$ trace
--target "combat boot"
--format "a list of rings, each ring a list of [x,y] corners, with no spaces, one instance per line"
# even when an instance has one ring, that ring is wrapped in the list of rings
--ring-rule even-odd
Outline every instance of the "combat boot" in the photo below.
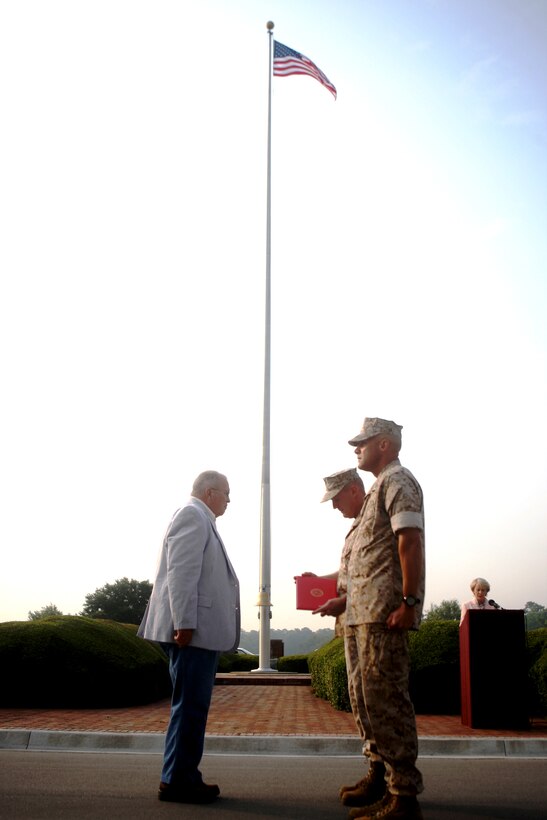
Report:
[[[385,774],[385,767],[382,762],[372,761],[369,765],[369,769],[367,775],[354,786],[342,786],[339,793],[341,801],[344,805],[353,806],[366,806],[371,805],[382,799],[386,791]]]
[[[350,809],[348,816],[351,820],[354,818],[365,818],[375,817],[377,812],[384,808],[385,805],[390,802],[392,796],[386,789],[386,791],[381,799],[375,803]]]
[[[388,797],[384,801],[380,801],[383,805],[378,804],[368,807],[366,806],[350,810],[350,818],[361,818],[361,820],[404,820],[423,820],[423,816],[418,802],[416,796],[410,796],[394,795],[388,793]]]

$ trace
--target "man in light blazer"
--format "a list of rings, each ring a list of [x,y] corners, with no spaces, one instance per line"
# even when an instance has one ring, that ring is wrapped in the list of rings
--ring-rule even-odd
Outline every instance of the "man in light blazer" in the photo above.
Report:
[[[139,636],[162,644],[168,654],[173,688],[170,718],[166,736],[163,766],[158,796],[160,800],[189,803],[210,803],[220,794],[218,786],[204,783],[199,767],[203,752],[206,724],[220,652],[234,651],[239,642],[240,630],[239,583],[216,527],[216,518],[224,513],[230,500],[230,490],[227,478],[216,471],[205,471],[196,478],[189,502],[175,513],[165,535],[151,597],[138,632]]]

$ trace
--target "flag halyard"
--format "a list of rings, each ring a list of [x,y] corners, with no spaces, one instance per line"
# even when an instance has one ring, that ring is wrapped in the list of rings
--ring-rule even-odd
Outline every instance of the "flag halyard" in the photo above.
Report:
[[[284,45],[277,41],[274,42],[273,74],[276,76],[287,76],[295,74],[309,75],[317,80],[331,92],[336,100],[337,95],[336,88],[319,68],[308,58],[304,55]]]

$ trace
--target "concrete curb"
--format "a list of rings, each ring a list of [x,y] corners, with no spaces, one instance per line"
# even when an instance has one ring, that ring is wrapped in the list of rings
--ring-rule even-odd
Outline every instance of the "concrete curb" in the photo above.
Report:
[[[163,754],[164,733],[79,732],[8,729],[0,731],[0,749],[18,751],[56,751],[149,754]],[[206,735],[205,754],[232,754],[353,756],[361,756],[361,741],[353,736],[247,736]],[[547,757],[547,738],[492,738],[440,737],[419,737],[419,754],[421,758],[427,757],[538,758]]]

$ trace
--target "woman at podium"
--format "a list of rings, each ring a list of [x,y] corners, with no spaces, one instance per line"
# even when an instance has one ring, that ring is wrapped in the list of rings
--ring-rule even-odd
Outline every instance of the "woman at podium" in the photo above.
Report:
[[[490,585],[486,579],[480,577],[473,579],[470,585],[471,590],[474,596],[473,599],[463,604],[461,608],[460,626],[462,623],[466,613],[469,609],[494,609],[497,608],[488,603],[487,596],[490,590]]]

